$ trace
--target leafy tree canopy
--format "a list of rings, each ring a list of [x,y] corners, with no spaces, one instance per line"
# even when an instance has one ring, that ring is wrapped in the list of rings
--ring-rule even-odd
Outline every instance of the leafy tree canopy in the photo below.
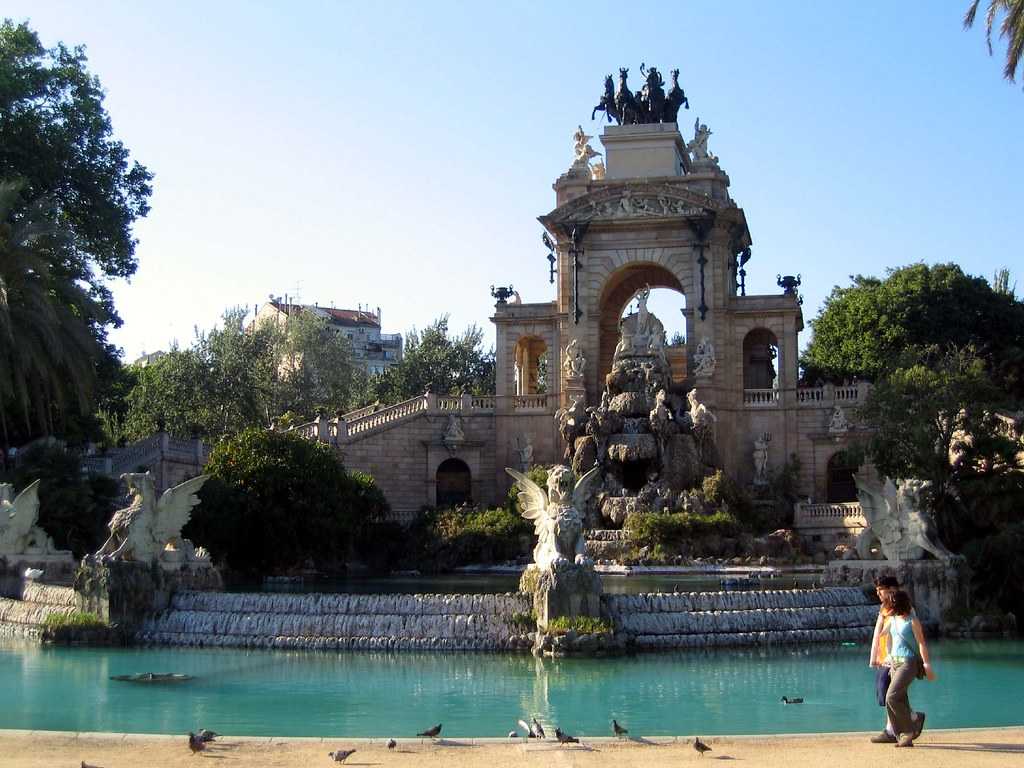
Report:
[[[351,542],[369,525],[384,518],[388,503],[369,475],[346,472],[331,449],[296,436],[254,428],[217,443],[204,470],[212,476],[201,491],[201,500],[183,534],[207,548],[216,560],[239,572],[271,574],[312,566],[321,570],[334,570],[344,565]]]
[[[386,403],[394,403],[421,395],[428,389],[439,394],[456,394],[464,389],[474,394],[493,394],[495,390],[495,361],[493,351],[482,350],[483,331],[475,325],[469,326],[460,336],[449,335],[448,318],[444,315],[422,331],[410,330],[406,338],[406,349],[402,360],[371,381],[368,388],[368,401],[376,399]]]
[[[109,439],[139,439],[153,433],[162,423],[166,431],[182,436],[198,435],[207,438],[236,433],[250,427],[269,427],[273,419],[287,412],[293,420],[311,420],[319,410],[330,413],[347,410],[356,404],[364,386],[364,372],[355,364],[349,339],[331,330],[323,320],[309,313],[295,314],[285,323],[245,324],[245,309],[227,310],[221,327],[199,334],[189,349],[174,349],[149,365],[131,370],[136,382],[127,395],[123,418]]]
[[[46,50],[28,25],[5,20],[0,26],[0,177],[24,181],[27,202],[48,198],[58,207],[62,222],[74,233],[76,248],[64,266],[70,274],[87,283],[109,303],[109,294],[101,283],[102,277],[128,277],[136,271],[135,244],[131,229],[136,218],[147,215],[152,174],[138,162],[130,162],[128,149],[113,137],[110,119],[103,105],[103,93],[99,80],[87,71],[85,50],[81,46],[69,49],[63,43]]]
[[[890,271],[885,279],[853,275],[851,287],[835,287],[818,316],[811,323],[813,338],[801,358],[805,378],[839,380],[855,376],[877,381],[897,367],[908,350],[922,351],[930,348],[973,347],[984,361],[994,382],[1016,398],[1024,398],[1024,305],[1009,290],[996,291],[985,279],[967,275],[956,264],[915,264]]]

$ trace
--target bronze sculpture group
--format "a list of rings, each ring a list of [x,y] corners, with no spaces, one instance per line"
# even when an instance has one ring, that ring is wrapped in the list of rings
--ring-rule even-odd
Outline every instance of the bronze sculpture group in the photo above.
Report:
[[[679,69],[671,70],[672,85],[666,93],[662,76],[655,67],[645,70],[645,66],[641,63],[640,71],[646,81],[642,89],[634,94],[627,86],[628,68],[620,68],[618,90],[614,89],[612,75],[607,75],[605,79],[605,91],[599,103],[592,111],[592,121],[597,111],[604,111],[608,122],[615,120],[618,125],[664,123],[676,123],[680,106],[689,110],[689,104],[684,92],[678,82]]]

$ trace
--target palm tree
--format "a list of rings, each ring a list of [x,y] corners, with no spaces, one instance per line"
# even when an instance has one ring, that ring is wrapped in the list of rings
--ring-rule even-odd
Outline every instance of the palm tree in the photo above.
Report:
[[[37,202],[26,207],[20,205],[20,183],[0,181],[0,428],[4,444],[8,444],[7,406],[21,412],[26,430],[33,431],[33,419],[39,432],[50,434],[53,430],[53,410],[62,406],[73,396],[83,408],[87,404],[94,385],[98,346],[90,330],[90,323],[105,316],[98,304],[73,278],[63,276],[65,266],[74,256],[73,237],[57,224],[54,215],[45,203]]]
[[[1024,0],[989,0],[985,18],[986,28],[986,39],[990,55],[993,53],[992,44],[992,34],[1000,16],[1004,17],[998,26],[999,37],[1007,39],[1007,54],[1003,73],[1005,78],[1014,82],[1024,49]],[[967,29],[973,26],[981,0],[973,0],[964,17],[964,25]]]

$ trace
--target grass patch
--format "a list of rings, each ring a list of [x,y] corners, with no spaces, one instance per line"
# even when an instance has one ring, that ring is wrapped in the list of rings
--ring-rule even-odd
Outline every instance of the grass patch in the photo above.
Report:
[[[547,632],[551,634],[564,634],[571,630],[579,634],[598,634],[612,632],[613,628],[612,624],[604,619],[584,616],[571,617],[561,616],[548,621]]]
[[[108,624],[95,614],[90,612],[77,611],[70,614],[50,614],[45,617],[43,624],[44,628],[54,631],[65,628],[94,629],[108,628]]]

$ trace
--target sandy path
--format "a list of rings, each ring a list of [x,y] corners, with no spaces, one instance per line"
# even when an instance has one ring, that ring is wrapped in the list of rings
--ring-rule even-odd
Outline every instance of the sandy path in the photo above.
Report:
[[[927,731],[912,750],[868,743],[868,734],[806,736],[706,738],[714,750],[701,758],[687,740],[661,740],[657,743],[623,743],[608,739],[586,740],[585,746],[564,748],[552,743],[508,743],[491,740],[449,739],[437,745],[418,740],[401,741],[396,751],[388,751],[381,741],[300,739],[222,738],[207,752],[192,756],[185,737],[142,736],[111,734],[60,734],[49,732],[0,731],[0,766],[6,768],[77,768],[82,761],[105,768],[157,768],[230,766],[298,768],[333,765],[326,752],[338,748],[357,748],[346,766],[488,768],[520,767],[555,768],[589,767],[610,768],[720,764],[712,761],[736,761],[736,765],[796,768],[857,768],[892,765],[948,768],[1024,765],[1024,727],[995,729]]]

